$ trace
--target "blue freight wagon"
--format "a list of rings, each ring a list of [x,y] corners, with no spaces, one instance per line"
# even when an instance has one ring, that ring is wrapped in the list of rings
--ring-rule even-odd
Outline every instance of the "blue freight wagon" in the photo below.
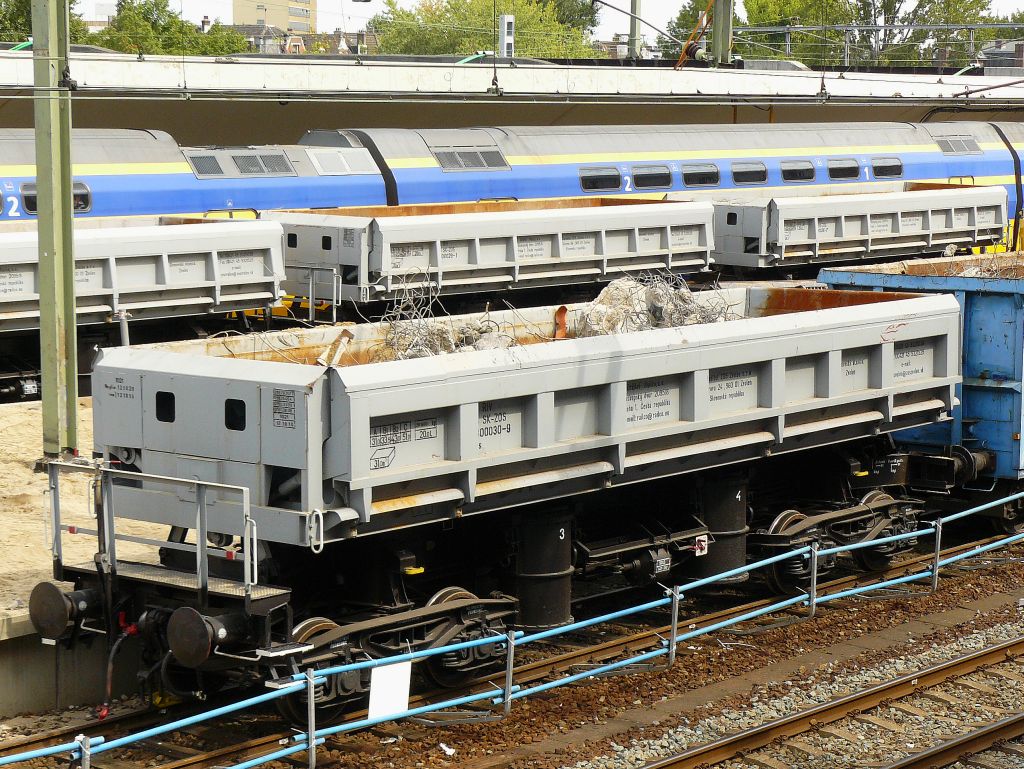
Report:
[[[943,450],[962,474],[975,469],[978,478],[956,490],[937,473],[933,477],[917,476],[918,487],[951,493],[951,500],[999,490],[1014,491],[1022,487],[1024,467],[1022,388],[1024,369],[1024,255],[1018,252],[941,258],[845,268],[826,268],[819,273],[819,281],[830,287],[954,294],[961,307],[961,343],[963,384],[958,386],[959,405],[951,412],[952,420],[893,434],[897,443],[909,450],[931,451]],[[1024,513],[1017,509],[1003,512],[1000,525],[1015,531],[1024,528]]]

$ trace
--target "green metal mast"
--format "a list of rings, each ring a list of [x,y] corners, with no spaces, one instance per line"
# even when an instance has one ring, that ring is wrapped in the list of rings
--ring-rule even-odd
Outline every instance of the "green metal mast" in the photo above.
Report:
[[[70,146],[71,126],[69,59],[69,5],[67,0],[32,0],[34,80],[34,103],[38,221],[39,281],[43,408],[43,447],[46,455],[53,457],[77,450],[77,349],[72,217],[73,211]]]
[[[713,8],[712,37],[712,66],[716,67],[722,64],[729,64],[731,60],[731,53],[733,42],[733,22],[734,0],[715,0]]]

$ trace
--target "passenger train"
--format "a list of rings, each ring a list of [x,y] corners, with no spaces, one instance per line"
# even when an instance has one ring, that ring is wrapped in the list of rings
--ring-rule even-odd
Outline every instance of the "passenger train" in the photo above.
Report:
[[[872,123],[792,125],[740,125],[521,127],[411,130],[406,129],[311,130],[293,146],[181,147],[165,132],[140,130],[76,130],[73,145],[74,204],[77,215],[91,217],[257,210],[275,208],[318,208],[594,196],[668,197],[676,200],[889,191],[916,182],[1006,186],[1013,219],[1022,199],[1020,154],[1024,147],[1024,127],[1017,123],[962,122],[926,124]],[[4,203],[0,220],[24,220],[37,214],[33,135],[28,129],[0,130],[3,158],[0,175]]]

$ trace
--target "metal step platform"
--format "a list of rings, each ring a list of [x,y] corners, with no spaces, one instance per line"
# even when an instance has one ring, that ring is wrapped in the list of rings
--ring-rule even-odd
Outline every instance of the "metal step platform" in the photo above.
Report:
[[[170,569],[160,565],[126,561],[117,561],[117,577],[149,584],[194,592],[199,591],[199,581],[196,575]],[[245,586],[242,582],[210,575],[208,582],[208,592],[210,596],[242,600],[245,598]],[[266,585],[252,585],[251,590],[251,600],[256,601],[278,598],[287,600],[291,592],[289,588]],[[67,571],[95,574],[96,568],[93,563],[65,565]]]

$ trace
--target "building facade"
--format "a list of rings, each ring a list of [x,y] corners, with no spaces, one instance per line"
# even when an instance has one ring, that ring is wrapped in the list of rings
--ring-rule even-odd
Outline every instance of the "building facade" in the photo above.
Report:
[[[285,31],[303,34],[316,31],[316,16],[317,0],[232,0],[233,14],[233,24],[238,25],[252,25],[273,26]]]

